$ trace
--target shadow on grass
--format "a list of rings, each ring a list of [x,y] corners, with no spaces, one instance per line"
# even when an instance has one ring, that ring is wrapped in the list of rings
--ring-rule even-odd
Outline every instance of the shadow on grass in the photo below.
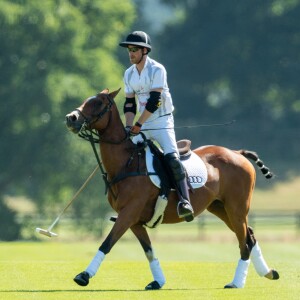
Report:
[[[67,290],[62,289],[60,290],[4,290],[0,291],[0,293],[50,293],[69,292],[77,292],[75,293],[81,292],[85,292],[83,293],[90,292],[142,292],[163,291],[188,291],[213,290],[217,290],[221,289],[223,290],[225,288],[201,288],[197,289],[179,288],[176,288],[172,289],[165,289],[155,290],[135,289],[118,289],[104,290],[106,289],[100,290],[102,289],[96,290],[77,289]]]

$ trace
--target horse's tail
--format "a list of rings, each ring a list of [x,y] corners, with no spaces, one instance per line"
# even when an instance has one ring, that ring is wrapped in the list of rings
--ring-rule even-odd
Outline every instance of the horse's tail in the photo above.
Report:
[[[274,175],[267,166],[265,166],[262,160],[261,161],[259,157],[256,152],[245,150],[239,150],[238,152],[245,157],[249,159],[253,160],[260,169],[263,174],[267,179],[270,179],[275,176]]]

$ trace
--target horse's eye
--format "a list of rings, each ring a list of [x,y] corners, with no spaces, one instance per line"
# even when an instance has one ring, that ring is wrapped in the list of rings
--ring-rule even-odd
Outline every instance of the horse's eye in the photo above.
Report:
[[[96,109],[101,107],[102,105],[102,101],[96,101],[94,104],[94,108]]]

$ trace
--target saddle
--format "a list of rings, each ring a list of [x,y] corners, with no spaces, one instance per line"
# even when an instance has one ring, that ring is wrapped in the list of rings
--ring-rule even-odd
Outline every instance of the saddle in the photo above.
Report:
[[[144,141],[137,143],[135,151],[141,152],[145,150],[145,156],[147,168],[146,172],[140,172],[142,171],[120,174],[110,183],[112,184],[129,176],[145,175],[149,177],[153,184],[159,188],[160,192],[156,202],[154,213],[152,217],[145,225],[150,228],[155,228],[162,222],[165,209],[167,205],[167,199],[170,191],[176,189],[176,184],[170,169],[164,158],[163,152],[151,140],[147,140],[142,134]],[[192,192],[196,189],[202,187],[205,183],[207,179],[207,172],[206,167],[202,160],[191,150],[191,141],[187,140],[179,140],[177,144],[181,160],[186,170],[186,177],[188,186]],[[114,222],[116,221],[116,217],[111,217],[110,220]]]
[[[189,158],[190,158],[192,152],[191,149],[191,141],[186,139],[178,141],[177,142],[177,147],[179,151],[180,159],[181,160],[185,160]]]
[[[153,167],[157,175],[160,178],[161,184],[160,196],[168,197],[170,191],[176,188],[176,184],[169,166],[165,161],[163,152],[150,140],[146,140],[146,144],[149,148],[153,156]],[[177,142],[177,146],[179,151],[180,156],[180,160],[184,160],[188,159],[191,155],[191,141],[187,140],[181,140]],[[186,174],[187,183],[191,190],[194,191],[188,179]]]

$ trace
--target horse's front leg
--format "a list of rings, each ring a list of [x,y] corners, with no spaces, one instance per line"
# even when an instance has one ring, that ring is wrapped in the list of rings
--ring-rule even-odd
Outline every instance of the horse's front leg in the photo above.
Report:
[[[148,284],[145,288],[147,290],[155,290],[159,289],[164,285],[166,281],[159,262],[154,253],[149,236],[146,230],[142,225],[138,224],[135,225],[130,228],[139,241],[142,247],[149,262],[150,269],[154,280]]]
[[[95,275],[99,268],[107,253],[109,253],[112,248],[115,244],[121,237],[133,224],[137,222],[137,221],[131,214],[129,209],[123,209],[120,213],[114,225],[109,234],[99,248],[96,254],[86,269],[86,270],[78,274],[74,279],[77,284],[81,286],[87,286],[89,283],[89,279]]]

